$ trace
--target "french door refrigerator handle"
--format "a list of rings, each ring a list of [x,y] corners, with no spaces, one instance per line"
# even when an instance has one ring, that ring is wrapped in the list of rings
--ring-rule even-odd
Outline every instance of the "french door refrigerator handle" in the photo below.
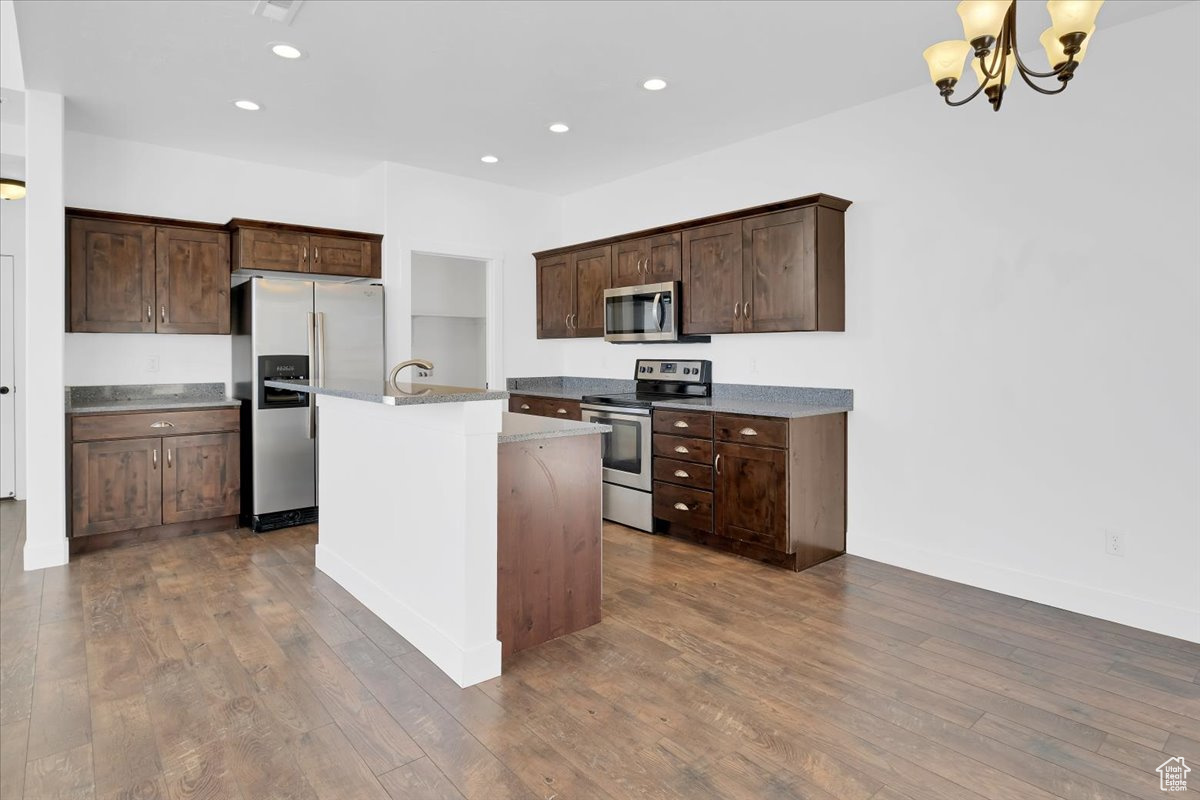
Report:
[[[307,330],[307,341],[310,384],[315,385],[316,369],[315,324],[315,316],[313,312],[306,312]],[[307,438],[315,439],[315,397],[310,395],[308,399],[308,414],[306,424]]]
[[[318,369],[317,374],[318,386],[324,386],[325,374],[325,316],[324,312],[316,312],[316,326]]]

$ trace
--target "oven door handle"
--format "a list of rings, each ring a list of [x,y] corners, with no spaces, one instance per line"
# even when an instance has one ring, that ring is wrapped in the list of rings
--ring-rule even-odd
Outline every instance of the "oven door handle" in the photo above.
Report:
[[[657,331],[661,332],[663,327],[663,317],[662,292],[657,292],[654,297],[653,302]]]

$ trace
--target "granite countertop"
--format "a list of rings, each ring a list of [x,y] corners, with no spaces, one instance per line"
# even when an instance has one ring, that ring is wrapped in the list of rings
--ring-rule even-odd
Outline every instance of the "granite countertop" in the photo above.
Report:
[[[502,429],[498,436],[498,443],[504,443],[605,433],[612,430],[611,425],[575,421],[524,414],[505,412],[502,418]]]
[[[494,391],[465,387],[456,387],[427,384],[401,383],[398,388],[386,385],[386,381],[345,381],[332,385],[317,387],[306,382],[285,380],[269,380],[264,383],[267,387],[287,389],[320,396],[331,396],[396,406],[506,399],[510,395],[505,391]]]
[[[726,384],[714,383],[712,397],[656,401],[652,404],[655,409],[695,409],[715,412],[786,418],[795,418],[853,411],[853,390],[745,384]],[[507,381],[509,391],[514,394],[580,400],[584,395],[634,392],[637,381],[631,380],[562,376],[513,378]]]
[[[65,413],[76,415],[144,411],[240,407],[240,401],[227,397],[224,383],[195,383],[187,384],[112,385],[66,387]]]

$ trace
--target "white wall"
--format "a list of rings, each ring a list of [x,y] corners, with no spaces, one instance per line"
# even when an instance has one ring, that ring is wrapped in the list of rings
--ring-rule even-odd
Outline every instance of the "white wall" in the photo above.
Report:
[[[951,111],[929,85],[565,198],[562,244],[816,192],[855,200],[847,215],[847,332],[718,336],[711,345],[616,347],[595,341],[567,342],[561,363],[568,374],[629,377],[633,358],[681,353],[713,359],[715,380],[854,388],[857,397],[849,432],[849,550],[862,555],[1169,634],[1200,641],[1200,413],[1200,183],[1200,114],[1194,96],[1195,57],[1186,48],[1162,49],[1165,33],[1200,27],[1200,4],[1192,4],[1104,31],[1066,94],[1043,98],[1017,82],[999,114],[980,104]],[[1125,557],[1104,554],[1105,530],[1125,535]],[[1145,64],[1153,62],[1155,79],[1145,80]]]
[[[68,555],[65,512],[66,504],[64,464],[65,438],[63,390],[63,344],[65,321],[65,248],[63,152],[64,148],[64,96],[42,91],[26,92],[26,145],[28,193],[26,199],[26,336],[26,480],[28,501],[23,565],[27,571],[66,563]]]
[[[368,176],[341,177],[299,169],[285,168],[80,133],[68,133],[66,143],[66,203],[70,206],[219,223],[238,217],[367,231],[382,232],[383,216]],[[66,336],[65,382],[69,385],[230,381],[230,345],[228,337],[212,336],[137,334],[70,334]],[[148,369],[148,358],[157,355],[159,371]]]
[[[411,260],[413,251],[480,259],[502,260],[501,307],[503,373],[507,375],[542,374],[559,363],[559,342],[536,339],[536,294],[532,252],[560,242],[561,200],[556,197],[388,162],[385,166],[386,223],[384,246],[384,270],[388,365],[411,357]],[[501,310],[495,306],[488,311],[492,317]]]
[[[483,317],[486,313],[486,262],[427,254],[414,254],[411,261],[412,269],[411,290],[413,315],[425,315],[468,317]]]

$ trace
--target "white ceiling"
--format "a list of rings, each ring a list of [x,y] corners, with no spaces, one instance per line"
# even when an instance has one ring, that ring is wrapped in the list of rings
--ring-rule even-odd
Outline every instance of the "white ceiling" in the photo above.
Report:
[[[936,40],[962,36],[953,1],[627,2],[616,0],[561,2],[380,2],[376,0],[307,0],[290,27],[250,15],[254,0],[17,1],[16,11],[26,87],[66,94],[70,129],[253,160],[351,174],[383,159],[553,193],[571,192],[929,82],[921,51]],[[1089,59],[1102,59],[1104,28],[1180,4],[1180,0],[1108,0],[1098,17],[1100,43],[1089,51]],[[1021,31],[1043,61],[1035,37],[1049,22],[1043,3],[1020,0]],[[304,60],[286,61],[269,53],[268,42],[293,42],[309,54]],[[256,114],[235,110],[230,100],[249,97],[264,105]],[[653,75],[671,82],[663,92],[646,92],[640,83]],[[557,120],[570,124],[570,134],[552,135],[546,127]],[[484,153],[497,154],[501,164],[480,164]],[[959,113],[985,113],[983,105]],[[927,102],[939,102],[931,85]]]

